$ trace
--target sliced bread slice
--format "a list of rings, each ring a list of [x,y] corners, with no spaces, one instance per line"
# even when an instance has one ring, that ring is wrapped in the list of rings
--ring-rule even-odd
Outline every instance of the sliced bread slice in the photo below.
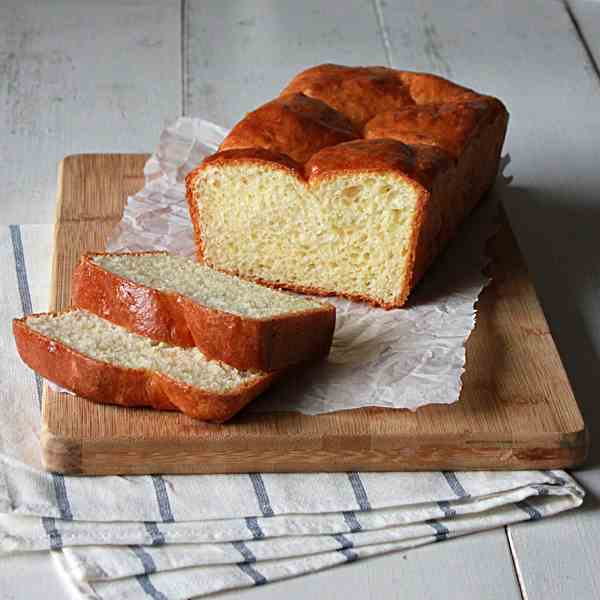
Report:
[[[19,354],[25,363],[44,377],[81,396],[96,402],[134,407],[145,406],[165,410],[179,410],[192,418],[220,423],[226,421],[269,386],[275,375],[250,371],[240,371],[228,365],[208,359],[198,348],[181,348],[142,337],[86,311],[78,309],[62,313],[47,313],[35,314],[13,321],[13,330]]]
[[[222,273],[188,259],[159,252],[152,253],[86,254],[73,275],[73,302],[75,306],[85,309],[137,333],[157,340],[184,347],[197,346],[208,356],[243,370],[275,371],[296,364],[321,358],[329,353],[335,324],[335,307],[306,297],[278,291]]]

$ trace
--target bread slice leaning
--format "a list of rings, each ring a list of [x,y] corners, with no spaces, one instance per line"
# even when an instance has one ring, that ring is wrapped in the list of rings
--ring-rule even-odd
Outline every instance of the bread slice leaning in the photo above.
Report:
[[[195,419],[220,423],[229,419],[269,386],[275,375],[252,371],[241,371],[217,361],[210,360],[197,348],[182,348],[154,341],[130,332],[82,309],[59,313],[41,313],[13,320],[13,330],[18,352],[25,363],[44,377],[94,402],[132,407],[145,406],[163,410],[178,410]]]
[[[83,257],[74,274],[73,285],[73,304],[109,320],[141,335],[183,347],[197,346],[208,356],[243,370],[273,371],[326,356],[330,349],[335,323],[335,307],[305,297],[277,291],[220,272],[187,259],[161,252],[88,255]]]

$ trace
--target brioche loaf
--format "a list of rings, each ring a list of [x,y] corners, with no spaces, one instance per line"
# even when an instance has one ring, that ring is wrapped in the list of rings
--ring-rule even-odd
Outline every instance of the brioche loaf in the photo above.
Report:
[[[89,311],[137,333],[159,341],[184,347],[198,346],[207,357],[222,361],[242,370],[274,371],[299,363],[317,359],[329,354],[335,323],[335,307],[304,297],[278,291],[219,272],[185,258],[157,252],[120,254],[86,254],[73,274],[73,305]]]
[[[234,127],[217,152],[187,176],[187,195],[199,260],[218,269],[272,286],[317,294],[344,296],[389,308],[402,306],[422,275],[495,179],[509,115],[501,102],[433,75],[376,67],[349,67],[328,64],[311,68],[296,76],[277,98],[248,115]]]
[[[275,375],[252,371],[241,371],[217,361],[210,361],[198,348],[182,348],[155,341],[135,334],[83,310],[74,310],[58,314],[46,313],[30,315],[13,321],[13,330],[18,351],[24,362],[44,377],[81,396],[96,402],[129,406],[146,406],[164,410],[179,410],[192,418],[223,423],[269,386]]]

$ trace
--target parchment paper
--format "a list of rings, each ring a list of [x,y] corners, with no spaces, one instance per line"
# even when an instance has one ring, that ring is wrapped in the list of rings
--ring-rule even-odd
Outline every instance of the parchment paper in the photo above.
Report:
[[[482,272],[485,242],[491,234],[500,188],[510,182],[500,176],[494,190],[463,226],[460,234],[429,271],[404,308],[388,311],[341,299],[327,299],[337,306],[337,323],[332,351],[328,359],[319,365],[288,376],[263,397],[250,405],[249,410],[260,411],[288,410],[314,414],[370,406],[414,410],[426,404],[449,404],[458,400],[465,360],[464,344],[474,326],[476,312],[474,305],[487,280]],[[108,251],[133,251],[159,249],[191,257],[194,252],[192,229],[185,199],[184,176],[206,156],[213,152],[227,133],[226,129],[201,119],[181,118],[162,132],[158,149],[145,166],[145,187],[128,201],[122,221],[108,243]]]

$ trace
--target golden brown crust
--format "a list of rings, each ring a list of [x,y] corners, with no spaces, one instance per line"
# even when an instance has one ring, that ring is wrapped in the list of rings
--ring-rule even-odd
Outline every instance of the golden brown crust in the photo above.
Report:
[[[300,92],[308,96],[321,100],[347,116],[359,129],[374,115],[380,112],[414,104],[409,89],[402,80],[398,71],[384,67],[351,67],[329,64],[324,64],[307,69],[296,76],[281,93]]]
[[[186,190],[186,200],[191,221],[192,221],[194,241],[196,250],[196,255],[198,262],[203,262],[204,248],[204,244],[202,236],[201,220],[199,212],[199,203],[195,197],[196,189],[196,179],[201,171],[205,166],[207,159],[196,168],[189,172],[185,178]]]
[[[204,306],[180,294],[161,291],[126,279],[96,264],[91,258],[101,253],[89,253],[83,256],[73,275],[73,304],[138,334],[156,340],[183,347],[198,346],[207,357],[229,364],[240,370],[277,371],[299,363],[324,357],[329,353],[335,325],[335,307],[329,303],[317,308],[264,319],[252,319]],[[132,255],[161,253],[144,253],[126,253]]]
[[[324,64],[304,70],[294,78],[281,94],[300,92],[308,96],[320,99],[348,117],[357,127],[362,128],[367,121],[379,113],[402,108],[417,104],[424,104],[432,102],[449,102],[479,98],[478,94],[468,89],[435,75],[402,71],[380,66],[368,67],[352,67],[330,64]]]
[[[230,162],[240,161],[260,163],[266,163],[271,166],[275,165],[288,171],[293,175],[303,177],[303,165],[286,155],[270,149],[251,147],[241,148],[221,150],[206,158],[200,166],[189,174],[186,179],[192,179],[199,170],[207,165],[222,164]]]
[[[426,204],[415,250],[415,260],[413,273],[409,285],[410,289],[414,288],[424,274],[427,268],[455,234],[464,220],[494,183],[498,168],[508,117],[507,112],[498,112],[492,122],[487,123],[477,134],[473,136],[465,147],[455,167],[439,178],[432,193],[434,200]]]
[[[167,343],[184,347],[194,347],[194,341],[185,318],[184,311],[178,306],[179,302],[177,294],[168,294],[152,288],[141,285],[106,270],[92,260],[93,256],[111,255],[107,253],[85,253],[74,271],[72,281],[72,306],[86,310],[127,329],[158,341],[163,341]],[[131,255],[154,255],[167,254],[163,252],[131,253]]]
[[[485,125],[490,123],[499,111],[498,101],[493,98],[480,98],[482,99],[452,103],[419,105],[395,111],[384,112],[377,115],[366,124],[364,131],[365,139],[391,138],[409,144],[419,143],[433,145],[444,149],[455,159],[459,158],[470,139],[478,133]]]
[[[99,361],[74,350],[66,345],[29,328],[25,318],[13,319],[13,331],[18,352],[24,362],[31,368],[47,379],[81,396],[97,403],[118,405],[130,407],[149,407],[161,410],[178,410],[195,419],[220,423],[229,419],[269,386],[276,374],[267,374],[247,384],[224,394],[203,390],[172,379],[165,375],[154,371],[127,368]]]
[[[428,266],[453,235],[462,221],[494,181],[508,121],[508,111],[498,99],[483,95],[435,75],[396,70],[385,67],[354,67],[326,64],[310,68],[297,75],[283,91],[280,98],[299,93],[320,100],[348,118],[364,138],[325,146],[308,158],[290,165],[280,154],[271,159],[247,149],[248,154],[227,155],[221,152],[209,158],[187,177],[187,196],[194,228],[198,260],[205,260],[200,217],[194,191],[196,178],[205,166],[215,161],[219,164],[237,161],[266,161],[286,168],[297,177],[305,180],[351,172],[398,173],[421,188],[409,252],[408,267],[400,296],[389,304],[376,299],[261,279],[253,279],[269,286],[322,295],[338,295],[388,308],[401,306]],[[300,158],[308,154],[307,148],[320,146],[319,141],[304,140]],[[248,134],[243,143],[251,146],[253,136]],[[258,130],[262,123],[254,122],[253,127]],[[304,135],[313,135],[307,128]],[[271,127],[269,122],[261,125]]]
[[[250,113],[236,125],[222,143],[220,150],[247,148],[261,148],[285,154],[297,162],[303,163],[321,148],[345,142],[359,137],[352,124],[344,115],[338,112],[322,101],[297,93],[278,97]]]
[[[407,71],[398,71],[400,78],[409,89],[411,97],[415,104],[446,103],[479,99],[481,95],[470,89],[459,85],[442,77],[427,73]]]
[[[372,140],[358,140],[326,148],[315,154],[305,165],[305,172],[311,180],[354,171],[387,173],[394,172],[419,184],[426,189],[430,189],[432,183],[437,176],[451,166],[451,160],[447,153],[440,148],[420,144],[414,145],[408,145],[392,139],[374,139]]]

